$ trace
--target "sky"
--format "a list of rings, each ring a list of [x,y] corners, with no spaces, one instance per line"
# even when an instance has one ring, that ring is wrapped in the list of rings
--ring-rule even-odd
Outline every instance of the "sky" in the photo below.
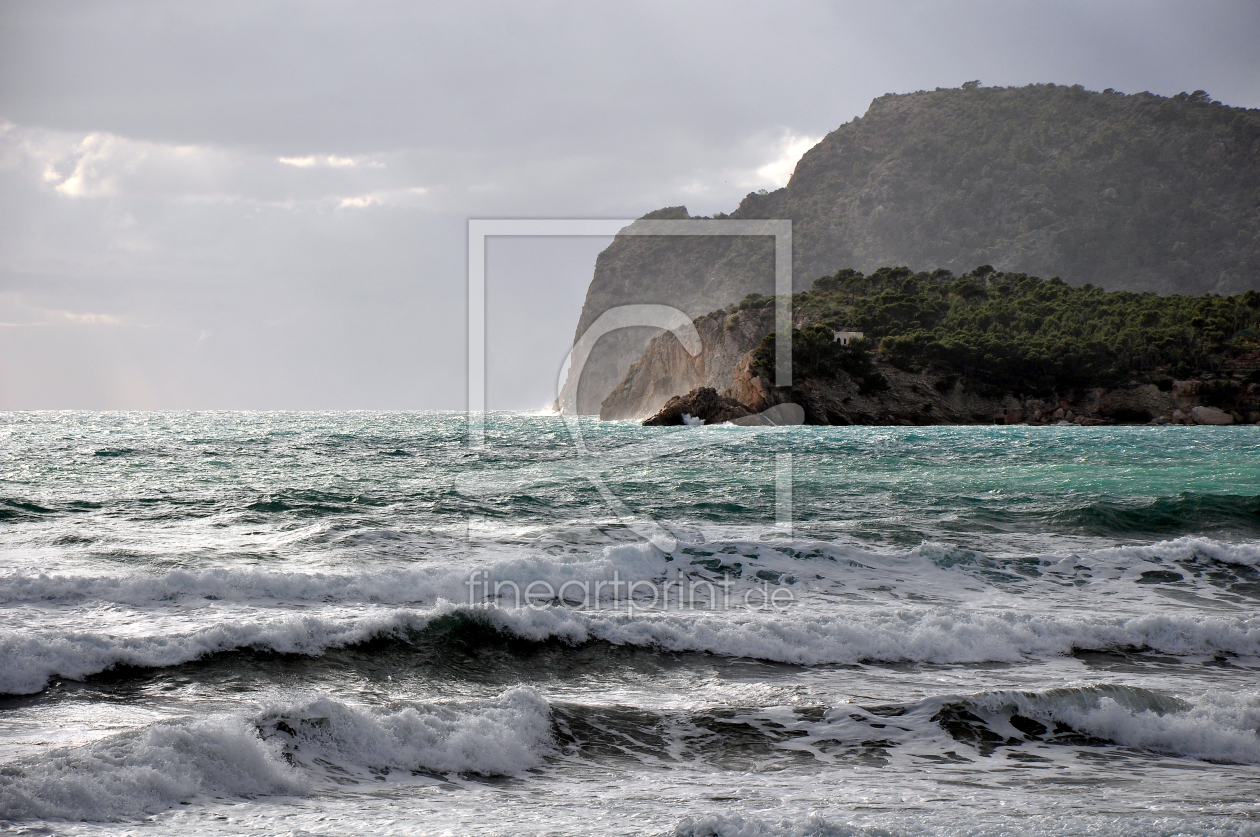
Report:
[[[1253,2],[531,2],[527,3],[103,2],[8,0],[0,6],[0,410],[57,409],[463,410],[466,405],[466,227],[469,218],[631,218],[663,206],[686,205],[693,215],[731,211],[748,191],[783,186],[804,150],[884,95],[980,81],[992,86],[1050,82],[1166,95],[1202,89],[1227,105],[1260,108],[1260,4]],[[602,238],[500,239],[487,244],[487,406],[532,411],[551,403]]]

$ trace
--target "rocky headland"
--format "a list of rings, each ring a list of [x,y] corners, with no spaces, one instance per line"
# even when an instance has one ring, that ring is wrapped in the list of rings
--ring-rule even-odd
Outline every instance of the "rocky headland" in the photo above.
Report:
[[[642,419],[649,425],[680,424],[684,413],[710,424],[788,404],[800,405],[805,423],[824,425],[1044,424],[1260,424],[1260,293],[1234,297],[1166,297],[1104,292],[1016,274],[999,274],[987,267],[961,277],[885,268],[868,277],[846,269],[794,298],[793,386],[773,386],[774,307],[772,298],[754,296],[695,320],[701,348],[693,356],[669,333],[656,337],[601,406],[601,419]],[[845,347],[833,338],[838,329],[859,329],[866,336]]]
[[[1193,295],[1238,293],[1260,286],[1260,111],[1225,106],[1201,91],[1168,97],[1047,84],[1005,89],[969,83],[960,88],[881,96],[864,115],[839,127],[803,156],[785,188],[747,195],[727,219],[790,219],[793,223],[793,273],[799,291],[843,265],[869,272],[884,264],[961,272],[981,264],[1115,290]],[[773,294],[773,242],[765,237],[618,237],[599,257],[577,328],[578,337],[604,312],[621,304],[652,303],[671,305],[693,319],[737,302],[750,293]],[[567,381],[580,413],[597,413],[658,331],[642,328],[617,331],[600,340],[578,380]],[[682,206],[650,212],[646,218],[688,218]],[[666,398],[689,391],[658,383],[655,390]],[[697,369],[678,364],[680,387]],[[612,400],[617,416],[626,412],[624,395]]]

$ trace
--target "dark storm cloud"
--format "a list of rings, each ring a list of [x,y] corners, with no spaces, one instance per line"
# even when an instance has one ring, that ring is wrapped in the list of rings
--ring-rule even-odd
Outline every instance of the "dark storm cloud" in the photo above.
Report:
[[[749,189],[778,186],[802,147],[862,112],[873,96],[981,79],[988,85],[1047,81],[1168,94],[1201,88],[1231,105],[1260,105],[1260,8],[1250,3],[552,4],[76,3],[7,3],[0,12],[0,407],[461,407],[463,403],[464,221],[471,216],[631,217],[658,206],[685,203],[695,212],[730,210]],[[592,249],[586,244],[501,250],[490,279],[513,304],[492,306],[489,357],[509,359],[491,379],[491,406],[536,408],[546,401],[589,277]]]

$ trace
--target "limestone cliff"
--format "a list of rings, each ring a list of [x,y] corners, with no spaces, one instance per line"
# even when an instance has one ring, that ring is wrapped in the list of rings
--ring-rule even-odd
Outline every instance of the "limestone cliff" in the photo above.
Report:
[[[575,345],[602,314],[615,307],[633,304],[657,304],[675,307],[694,319],[752,294],[774,294],[774,245],[771,237],[693,236],[619,236],[599,256],[574,337]],[[598,340],[577,381],[571,376],[565,384],[581,414],[601,413],[601,403],[626,375],[629,368],[660,329],[635,327],[616,330]],[[690,217],[685,207],[673,207],[646,214],[645,220],[683,220]]]
[[[702,350],[692,357],[672,334],[662,334],[652,339],[639,361],[630,366],[623,380],[603,402],[599,414],[605,420],[643,418],[657,412],[670,398],[699,388],[710,387],[721,392],[730,392],[735,385],[740,366],[761,341],[774,327],[773,308],[755,308],[731,312],[725,310],[708,314],[694,322],[702,344]]]

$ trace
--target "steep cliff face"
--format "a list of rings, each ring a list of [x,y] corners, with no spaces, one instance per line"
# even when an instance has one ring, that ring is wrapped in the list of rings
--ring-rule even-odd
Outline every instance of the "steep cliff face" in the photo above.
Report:
[[[1190,294],[1235,292],[1260,287],[1260,111],[1226,107],[1199,93],[1165,97],[1049,85],[995,89],[973,86],[877,98],[864,116],[840,127],[803,156],[786,188],[748,196],[729,217],[792,219],[794,236],[793,269],[797,289],[807,289],[815,278],[846,266],[868,271],[880,265],[906,264],[964,272],[980,264],[1108,288]],[[579,336],[607,308],[641,301],[670,304],[694,318],[773,287],[773,246],[770,238],[624,238],[601,253],[577,330]],[[658,331],[629,328],[603,338],[588,363],[579,390],[579,412],[594,413]],[[675,207],[646,217],[687,217],[685,208]]]
[[[602,403],[599,415],[604,420],[642,419],[655,413],[673,396],[689,392],[697,388],[710,387],[720,392],[728,392],[735,384],[740,365],[774,327],[774,312],[771,307],[733,312],[719,311],[695,320],[695,326],[701,338],[702,350],[693,357],[672,334],[661,334],[650,341],[640,360],[630,366],[624,379]]]
[[[599,257],[574,337],[575,344],[603,313],[618,306],[634,304],[660,304],[678,308],[694,320],[751,294],[774,294],[774,246],[772,237],[692,236],[619,236]],[[582,370],[580,381],[570,377],[564,387],[574,392],[579,414],[601,413],[601,404],[625,377],[631,364],[640,357],[648,343],[661,332],[658,328],[624,328],[601,337]],[[684,220],[690,217],[684,206],[658,210],[643,217],[649,220]]]

